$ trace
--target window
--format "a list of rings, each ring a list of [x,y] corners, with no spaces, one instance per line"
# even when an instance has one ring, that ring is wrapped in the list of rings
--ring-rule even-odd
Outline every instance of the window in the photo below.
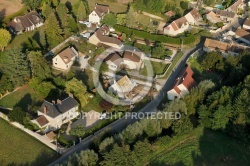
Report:
[[[57,63],[54,64],[57,65]]]

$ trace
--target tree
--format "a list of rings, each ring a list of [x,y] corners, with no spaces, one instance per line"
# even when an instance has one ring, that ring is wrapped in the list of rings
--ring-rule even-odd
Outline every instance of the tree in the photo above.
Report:
[[[8,117],[10,120],[10,121],[14,121],[19,123],[22,124],[23,124],[23,121],[26,116],[26,114],[21,108],[17,107],[15,108],[9,112]]]
[[[8,44],[11,39],[11,35],[8,31],[4,29],[0,29],[0,37],[1,35],[0,40],[0,48],[3,52],[4,49]]]
[[[124,137],[125,142],[128,144],[130,144],[137,141],[142,135],[143,133],[143,128],[141,122],[135,122],[134,124],[130,125],[129,125],[124,129],[122,133]]]
[[[63,29],[67,27],[69,23],[68,22],[69,15],[67,14],[68,12],[68,10],[65,4],[61,3],[57,6],[56,10],[59,20],[60,20],[61,28],[63,28]]]
[[[53,8],[51,7],[51,3],[44,3],[42,7],[42,14],[47,20],[48,18],[51,14],[55,12]]]
[[[77,10],[74,11],[74,15],[77,17],[77,21],[86,19],[87,15],[86,7],[83,1],[80,1],[80,3],[77,9]],[[80,11],[82,12],[79,12]]]
[[[101,22],[103,24],[105,24],[111,27],[114,27],[115,26],[117,22],[116,17],[113,13],[108,13],[110,14],[106,14]]]
[[[126,18],[127,14],[117,14],[116,18],[117,22],[117,24],[121,25],[125,25],[126,23]]]
[[[32,77],[36,77],[40,79],[41,81],[51,77],[51,71],[49,66],[45,59],[43,57],[41,52],[39,51],[30,51],[28,54],[28,58],[30,65],[31,69],[31,73]]]
[[[47,41],[50,47],[54,47],[59,44],[62,40],[63,39],[61,35],[62,34],[62,30],[59,25],[55,15],[56,14],[52,13],[51,14],[46,21],[45,28],[45,32],[47,37]]]
[[[27,82],[30,78],[30,74],[31,74],[27,57],[27,55],[22,52],[21,48],[13,48],[13,49],[6,52],[7,53],[3,55],[4,57],[4,62],[2,62],[2,66],[1,67],[2,71],[8,79],[8,83],[9,81],[13,86],[14,87],[22,85]]]
[[[148,137],[151,137],[156,136],[161,133],[162,129],[159,121],[157,120],[159,119],[142,119],[141,122],[142,127],[144,132],[146,133]]]
[[[136,20],[136,15],[134,10],[132,6],[130,6],[129,10],[126,17],[126,26],[130,27],[130,28],[134,26],[135,26]]]
[[[83,125],[81,124],[78,125],[70,130],[70,134],[73,135],[77,136],[79,139],[84,136],[85,132],[85,129]]]
[[[204,69],[208,70],[211,69],[221,69],[221,67],[219,66],[224,65],[223,58],[219,53],[215,52],[211,52],[206,54],[205,53],[204,58],[201,63]]]
[[[81,82],[83,81],[78,80],[75,78],[71,79],[70,81],[66,82],[66,92],[71,93],[73,93],[75,96],[80,102],[82,107],[86,105],[88,103],[88,99],[89,95],[87,92],[87,90],[86,86]]]
[[[164,59],[165,58],[166,50],[163,44],[159,43],[156,43],[155,47],[152,48],[152,56],[160,59]]]
[[[97,154],[92,150],[83,150],[85,151],[81,151],[80,154],[78,154],[76,153],[69,157],[69,160],[67,162],[67,166],[95,166],[97,162],[98,158],[98,154]]]
[[[39,41],[41,45],[42,49],[46,49],[47,47],[46,35],[44,30],[40,30],[39,33]]]
[[[107,152],[110,152],[110,149],[111,151],[115,143],[115,141],[113,137],[109,137],[105,139],[100,143],[99,148],[100,153],[103,154]]]
[[[147,157],[149,156],[153,149],[151,144],[149,143],[147,139],[143,140],[145,141],[140,141],[136,142],[136,144],[134,146],[134,150],[133,150],[136,156],[139,161],[143,161],[143,162],[147,161],[148,158]]]
[[[185,10],[188,9],[188,2],[186,1],[181,1],[180,4],[181,8]]]
[[[31,9],[36,9],[40,7],[42,0],[22,0],[22,3],[29,7]]]

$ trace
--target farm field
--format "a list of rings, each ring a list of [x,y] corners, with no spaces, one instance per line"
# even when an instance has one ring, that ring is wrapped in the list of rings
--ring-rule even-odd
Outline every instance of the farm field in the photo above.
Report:
[[[5,17],[13,14],[17,12],[23,7],[22,0],[1,0],[0,3],[0,20],[1,20]]]
[[[110,7],[110,11],[114,12],[115,13],[123,13],[127,11],[127,8],[128,6],[124,4],[118,3],[113,3],[105,1],[99,0],[88,0],[88,4],[90,11],[91,12],[94,8],[95,3],[106,5],[108,5]]]
[[[0,118],[0,132],[1,130],[0,139],[0,165],[4,166],[5,165],[46,165],[55,159],[56,159],[56,152],[55,152],[46,146],[41,143],[37,140],[18,129],[12,126],[7,122]]]

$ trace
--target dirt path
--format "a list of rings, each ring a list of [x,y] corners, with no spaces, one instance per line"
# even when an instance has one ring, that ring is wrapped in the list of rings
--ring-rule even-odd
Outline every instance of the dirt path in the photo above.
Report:
[[[154,18],[160,20],[164,20],[164,19],[160,17],[146,12],[142,12],[144,16],[145,15],[148,16],[152,18]]]

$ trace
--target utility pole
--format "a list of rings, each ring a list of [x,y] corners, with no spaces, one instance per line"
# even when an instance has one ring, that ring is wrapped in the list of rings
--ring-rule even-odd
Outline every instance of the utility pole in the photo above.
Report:
[[[181,52],[183,49],[183,38],[181,38]]]

